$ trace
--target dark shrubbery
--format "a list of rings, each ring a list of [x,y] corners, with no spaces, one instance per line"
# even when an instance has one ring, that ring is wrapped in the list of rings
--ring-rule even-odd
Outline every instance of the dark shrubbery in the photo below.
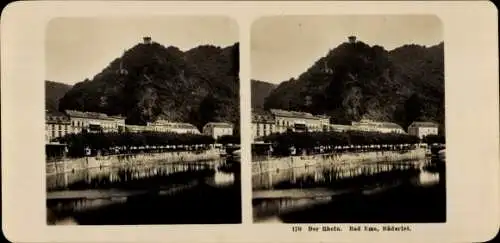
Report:
[[[229,144],[240,144],[240,136],[238,135],[226,135],[222,136],[217,139],[217,143],[224,144],[224,145]]]
[[[415,136],[404,134],[386,133],[368,132],[353,131],[345,133],[337,132],[312,132],[300,133],[290,132],[279,134],[272,134],[263,138],[264,142],[273,144],[274,154],[288,154],[289,148],[293,146],[298,151],[310,151],[321,146],[331,146],[370,145],[388,145],[411,144],[418,143],[419,139]]]
[[[427,135],[421,140],[425,143],[430,144],[438,143],[441,144],[445,144],[445,136],[441,135]]]

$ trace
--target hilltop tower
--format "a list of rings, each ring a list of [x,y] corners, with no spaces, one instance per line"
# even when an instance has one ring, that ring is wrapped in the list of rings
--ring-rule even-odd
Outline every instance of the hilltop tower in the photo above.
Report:
[[[144,37],[143,38],[143,43],[146,44],[151,44],[152,42],[152,41],[151,37],[147,36],[146,36]]]
[[[354,44],[352,43],[356,43],[356,36],[349,36],[348,39],[349,43]]]

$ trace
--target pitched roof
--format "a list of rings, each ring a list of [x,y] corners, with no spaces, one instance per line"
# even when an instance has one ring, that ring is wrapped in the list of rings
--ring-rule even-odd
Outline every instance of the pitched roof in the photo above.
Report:
[[[324,115],[317,115],[315,116],[321,119],[330,119],[330,116]]]
[[[114,119],[125,120],[125,117],[124,117],[120,115],[116,115],[112,116],[109,116],[109,117]]]
[[[415,121],[408,127],[438,127],[439,125],[437,123],[433,122],[427,122]]]
[[[382,122],[378,125],[381,127],[387,128],[400,129],[404,129],[401,126],[395,123],[387,122]]]
[[[72,117],[87,118],[94,119],[109,120],[113,120],[113,118],[109,117],[105,114],[104,113],[90,112],[84,112],[72,110],[66,110],[65,112],[68,116]]]
[[[315,116],[310,113],[305,112],[293,111],[289,111],[277,109],[270,109],[270,111],[273,115],[277,116],[290,117],[295,118],[314,119],[319,119],[319,117]]]
[[[51,113],[47,113],[45,117],[46,121],[46,123],[62,123],[62,124],[66,123],[70,123],[69,119],[65,114],[58,112],[49,112]]]
[[[194,125],[187,123],[175,123],[174,126],[176,128],[192,129],[194,129],[198,130]]]
[[[176,122],[172,122],[165,120],[156,120],[158,121],[148,123],[148,126],[159,126],[173,128],[178,128],[191,129],[195,129],[197,130],[196,126],[195,126],[192,124],[188,123]]]
[[[232,124],[227,123],[223,122],[210,122],[206,124],[205,125],[204,127],[208,126],[219,127],[229,128],[233,128]]]
[[[361,121],[357,122],[352,122],[353,127],[354,126],[357,126],[364,125],[379,128],[388,128],[397,129],[401,129],[403,128],[399,125],[395,123],[389,122],[380,122],[371,120],[363,119]]]
[[[167,125],[172,123],[171,121],[160,119],[157,120],[153,122],[149,122],[149,124],[154,125]]]

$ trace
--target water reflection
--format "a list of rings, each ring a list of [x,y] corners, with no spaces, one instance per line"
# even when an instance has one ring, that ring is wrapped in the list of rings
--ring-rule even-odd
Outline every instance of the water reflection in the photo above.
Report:
[[[224,160],[190,163],[155,163],[132,166],[128,165],[119,167],[105,167],[47,176],[47,203],[49,222],[75,222],[79,224],[127,224],[210,223],[214,222],[225,223],[237,223],[241,221],[241,210],[240,177],[239,167],[229,164]]]
[[[259,222],[329,222],[371,222],[384,221],[384,214],[390,218],[392,207],[401,210],[407,206],[407,211],[416,210],[430,201],[429,212],[441,208],[431,216],[423,210],[420,215],[416,214],[413,218],[402,212],[398,212],[399,220],[395,215],[395,220],[403,221],[412,219],[418,221],[420,216],[428,215],[428,220],[445,218],[445,200],[444,169],[441,165],[429,160],[414,161],[387,162],[373,163],[338,163],[322,164],[258,174],[253,176],[253,210],[255,220]],[[413,205],[413,201],[403,203],[401,197],[405,196],[413,200],[423,196],[428,201],[424,204]],[[368,203],[372,198],[378,198],[374,202]],[[425,192],[417,188],[428,188]],[[370,212],[377,212],[370,216]],[[406,191],[400,191],[402,187]],[[395,190],[400,192],[394,194]],[[359,209],[353,211],[355,207]]]
[[[91,168],[87,170],[83,170],[47,176],[47,191],[68,190],[100,189],[115,188],[127,188],[127,189],[144,187],[148,188],[152,185],[160,186],[163,185],[168,185],[172,183],[181,183],[196,178],[212,177],[219,172],[220,166],[226,164],[222,159],[215,161],[208,161],[193,163],[184,163],[142,164],[137,166],[129,165],[110,167]]]
[[[433,163],[427,159],[421,161],[382,162],[376,163],[341,163],[323,164],[315,166],[308,166],[286,170],[276,171],[254,175],[252,181],[254,190],[266,190],[290,188],[312,188],[325,186],[332,187],[341,187],[346,186],[350,187],[357,186],[361,186],[374,183],[380,183],[386,181],[390,182],[395,178],[405,177],[418,175],[422,170]]]
[[[222,172],[219,171],[214,174],[213,180],[216,185],[220,185],[222,186],[226,185],[230,185],[234,183],[235,179],[235,177],[234,173]]]

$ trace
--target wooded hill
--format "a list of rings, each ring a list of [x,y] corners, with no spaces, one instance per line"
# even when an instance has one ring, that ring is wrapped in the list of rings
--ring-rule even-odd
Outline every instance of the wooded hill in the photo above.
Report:
[[[101,112],[110,115],[124,115],[128,124],[142,125],[149,121],[153,121],[157,119],[192,123],[200,129],[206,123],[212,121],[232,122],[238,131],[239,120],[239,43],[223,48],[210,45],[202,45],[184,52],[173,46],[166,47],[156,42],[149,43],[139,43],[114,60],[91,80],[87,79],[74,85],[60,100],[59,111],[70,109],[84,111]]]
[[[393,50],[389,51],[380,46],[371,46],[359,41],[354,43],[343,43],[328,52],[326,56],[320,58],[307,70],[298,77],[283,82],[271,92],[265,100],[264,107],[268,109],[273,108],[311,112],[315,114],[322,114],[331,115],[333,123],[346,124],[364,118],[382,121],[394,121],[406,129],[412,121],[434,121],[440,124],[443,131],[444,119],[444,43],[429,47],[414,44],[402,46]]]

